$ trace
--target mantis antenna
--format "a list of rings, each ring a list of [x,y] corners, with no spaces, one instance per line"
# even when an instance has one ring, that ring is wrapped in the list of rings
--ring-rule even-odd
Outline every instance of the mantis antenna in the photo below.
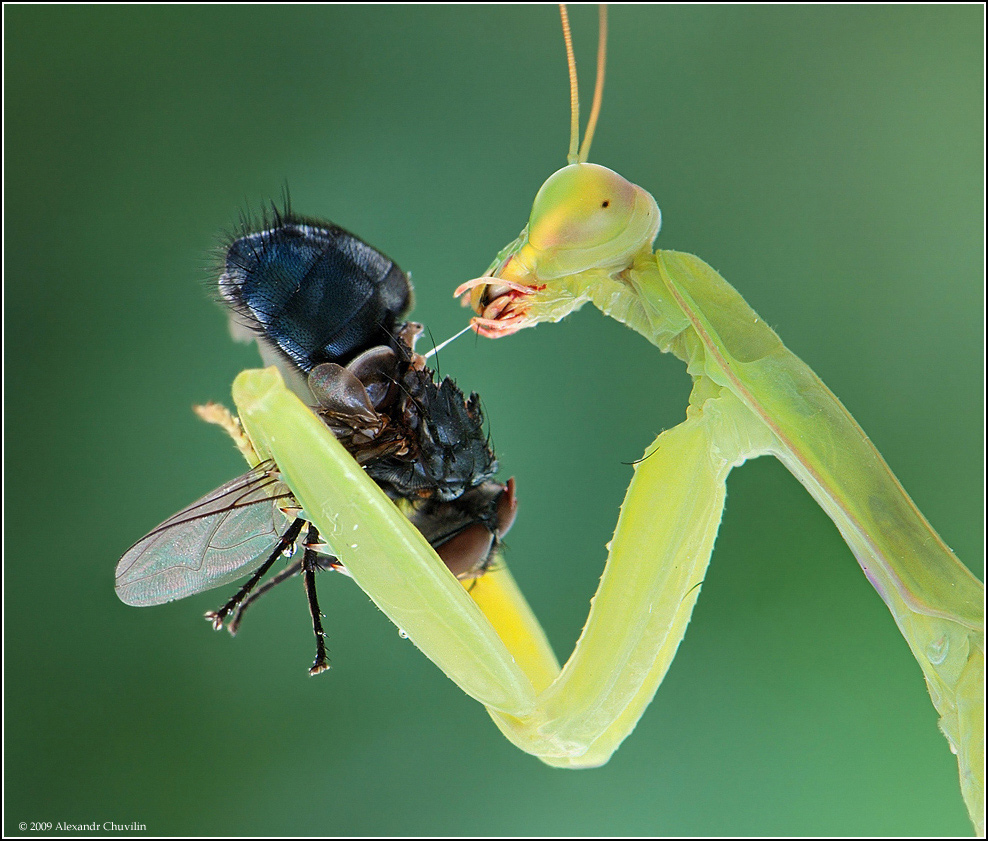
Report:
[[[559,8],[568,65],[570,86],[571,124],[570,144],[567,159],[569,165],[579,162],[578,148],[579,144],[579,99],[577,73],[567,9],[565,4],[559,4]]]
[[[579,162],[583,163],[587,161],[602,103],[606,62],[607,22],[607,4],[599,4],[599,11],[597,69],[594,96],[591,111],[581,147],[579,153]]]
[[[593,102],[582,145],[579,139],[579,100],[577,71],[566,4],[559,5],[569,73],[571,113],[571,130],[569,151],[567,157],[568,164],[583,163],[587,161],[602,102],[606,61],[607,19],[607,4],[599,4],[599,29],[597,63],[597,72]]]

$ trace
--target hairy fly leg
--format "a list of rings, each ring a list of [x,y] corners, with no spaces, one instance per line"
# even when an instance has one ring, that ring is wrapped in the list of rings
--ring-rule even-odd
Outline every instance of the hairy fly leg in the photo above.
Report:
[[[276,586],[301,572],[303,567],[303,561],[300,559],[293,562],[283,570],[275,575],[254,591],[238,606],[226,627],[231,635],[235,635],[238,631],[244,613],[248,607]],[[335,557],[330,555],[317,554],[316,562],[318,570],[326,570],[345,571],[343,567]]]
[[[315,573],[320,567],[320,554],[317,550],[321,545],[317,528],[311,522],[308,528],[302,562],[303,581],[312,621],[313,632],[316,640],[316,656],[312,665],[309,670],[309,674],[313,676],[325,671],[330,668],[325,645],[325,633],[323,629],[321,620],[323,615],[319,609],[315,580]]]

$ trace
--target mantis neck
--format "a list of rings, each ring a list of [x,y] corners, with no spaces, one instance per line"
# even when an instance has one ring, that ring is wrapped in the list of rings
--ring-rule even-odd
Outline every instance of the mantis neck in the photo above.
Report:
[[[553,305],[542,307],[553,314],[549,320],[556,321],[589,301],[603,313],[637,332],[664,352],[670,352],[690,364],[691,352],[684,342],[682,334],[690,328],[690,321],[664,289],[653,252],[646,247],[635,257],[631,266],[615,272],[593,269],[570,275],[553,282],[555,289]],[[655,291],[647,300],[641,291],[646,288]]]

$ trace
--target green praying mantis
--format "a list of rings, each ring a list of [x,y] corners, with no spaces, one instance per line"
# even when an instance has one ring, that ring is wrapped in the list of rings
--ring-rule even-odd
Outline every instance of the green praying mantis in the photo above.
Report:
[[[716,272],[693,255],[651,249],[661,218],[653,197],[608,169],[587,163],[598,103],[580,150],[571,142],[570,163],[547,180],[536,197],[528,225],[518,239],[500,253],[484,276],[461,287],[479,313],[473,324],[484,335],[498,338],[543,321],[556,321],[588,302],[685,362],[694,382],[685,421],[659,436],[638,464],[621,511],[601,582],[577,648],[561,670],[541,628],[507,570],[482,577],[469,594],[436,557],[432,549],[273,370],[243,372],[234,383],[234,401],[259,458],[273,457],[291,490],[356,581],[403,632],[461,688],[486,706],[497,726],[515,745],[552,765],[574,768],[602,765],[634,727],[658,688],[683,637],[710,557],[724,505],[726,479],[733,467],[760,455],[774,455],[800,480],[837,526],[886,604],[923,671],[943,730],[958,757],[962,791],[974,824],[983,833],[983,587],[952,554],[920,514],[865,435],[836,398]]]

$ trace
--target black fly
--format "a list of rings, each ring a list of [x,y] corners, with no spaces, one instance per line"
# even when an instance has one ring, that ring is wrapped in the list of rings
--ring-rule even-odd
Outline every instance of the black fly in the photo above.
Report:
[[[366,471],[424,535],[453,574],[462,579],[481,577],[491,566],[499,543],[513,522],[516,507],[513,479],[502,485],[493,479],[498,466],[486,438],[478,394],[466,398],[449,377],[439,382],[414,347],[422,326],[403,321],[413,301],[410,278],[389,258],[345,230],[331,224],[296,217],[286,210],[254,230],[246,223],[241,234],[229,244],[219,282],[220,297],[229,308],[234,337],[257,340],[264,362],[278,366],[288,384],[313,408]],[[116,567],[116,592],[125,603],[140,606],[160,604],[232,582],[252,571],[251,577],[223,607],[206,615],[215,628],[236,632],[247,607],[276,584],[302,573],[318,648],[311,675],[329,668],[315,588],[316,570],[346,570],[328,551],[271,462],[264,462],[166,520],[127,551]],[[261,579],[279,558],[293,556],[301,537],[303,556],[260,585]]]

